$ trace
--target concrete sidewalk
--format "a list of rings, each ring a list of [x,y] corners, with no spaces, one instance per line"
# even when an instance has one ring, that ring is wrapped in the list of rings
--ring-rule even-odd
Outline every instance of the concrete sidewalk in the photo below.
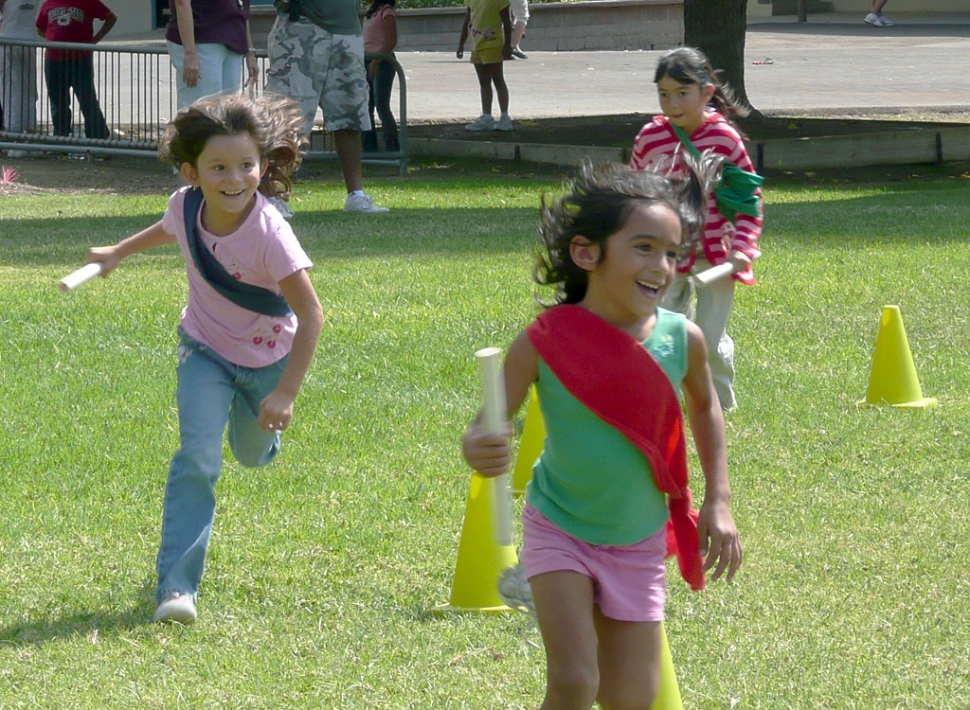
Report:
[[[745,80],[748,97],[758,110],[810,111],[845,108],[865,109],[878,108],[944,107],[970,111],[970,14],[925,13],[917,15],[890,15],[896,24],[893,28],[875,28],[863,23],[861,16],[838,14],[810,15],[806,24],[793,17],[770,18],[749,24],[745,52]],[[528,52],[528,39],[522,44],[530,59],[506,62],[505,71],[511,94],[510,113],[514,119],[610,114],[660,112],[652,77],[660,51],[608,52]],[[406,73],[408,121],[412,123],[471,120],[479,114],[479,93],[475,73],[467,58],[458,61],[453,51],[436,53],[401,53],[397,56]]]

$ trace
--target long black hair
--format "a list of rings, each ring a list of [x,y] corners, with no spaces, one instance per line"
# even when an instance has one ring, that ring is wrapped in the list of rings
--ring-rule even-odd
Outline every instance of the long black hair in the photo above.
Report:
[[[671,50],[662,56],[658,63],[654,78],[655,84],[666,76],[681,84],[696,84],[702,87],[709,85],[714,86],[714,93],[711,100],[717,110],[729,120],[745,117],[750,113],[749,109],[738,103],[732,89],[718,78],[719,70],[714,70],[708,58],[700,49],[689,47],[683,47]]]

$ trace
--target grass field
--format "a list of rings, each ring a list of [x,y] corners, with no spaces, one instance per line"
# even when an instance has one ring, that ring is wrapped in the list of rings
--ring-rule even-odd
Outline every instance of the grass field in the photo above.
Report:
[[[472,352],[487,345],[505,346],[536,313],[530,270],[539,194],[558,188],[555,173],[521,175],[508,165],[419,166],[410,176],[369,179],[367,188],[394,211],[383,216],[344,215],[337,181],[299,186],[294,227],[316,265],[311,274],[329,321],[278,462],[250,471],[227,461],[218,491],[219,507],[196,626],[185,629],[150,625],[163,485],[177,436],[174,402],[175,329],[186,292],[183,261],[173,248],[134,257],[117,272],[64,297],[54,288],[58,278],[82,263],[88,246],[114,242],[159,218],[166,198],[85,194],[0,196],[0,408],[5,430],[0,449],[0,708],[535,708],[542,699],[544,660],[537,632],[520,616],[434,616],[430,609],[448,600],[469,480],[457,442],[480,397]],[[767,218],[757,287],[739,290],[731,328],[737,347],[739,408],[727,421],[734,513],[745,548],[745,564],[735,581],[695,595],[671,573],[667,628],[684,705],[689,708],[966,708],[970,694],[970,575],[967,571],[970,498],[970,325],[967,179],[929,168],[840,179],[778,177],[766,183]],[[940,400],[932,410],[862,407],[882,307],[899,305],[924,393]]]

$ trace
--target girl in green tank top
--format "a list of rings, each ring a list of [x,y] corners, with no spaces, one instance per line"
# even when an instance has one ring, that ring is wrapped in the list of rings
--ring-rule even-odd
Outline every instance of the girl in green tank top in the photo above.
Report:
[[[586,163],[563,197],[540,208],[543,246],[535,272],[537,283],[556,289],[548,314],[567,317],[540,318],[514,340],[507,353],[504,372],[509,417],[515,414],[535,383],[548,435],[528,492],[527,513],[540,512],[564,535],[584,544],[592,558],[602,549],[618,552],[655,534],[666,523],[665,491],[677,491],[662,460],[645,453],[665,448],[655,431],[682,432],[681,391],[706,485],[696,528],[697,549],[685,553],[703,558],[703,571],[713,568],[712,581],[725,574],[730,581],[742,562],[742,548],[731,514],[723,416],[711,380],[704,338],[697,326],[658,307],[673,277],[678,257],[703,226],[705,196],[719,164],[704,157],[691,162],[688,179],[677,183],[657,173],[610,165],[597,169]],[[663,632],[660,622],[611,618],[598,603],[601,581],[578,571],[572,564],[528,577],[545,646],[548,670],[544,708],[614,706],[619,698],[639,698],[648,707],[658,690]],[[463,457],[480,474],[491,477],[507,471],[510,461],[509,435],[488,434],[479,415],[463,436]],[[644,372],[658,372],[646,390],[630,379],[638,376],[618,366],[617,343],[650,353]],[[617,399],[651,440],[596,409],[604,400]],[[629,390],[638,394],[651,388],[663,396],[630,402]],[[522,555],[529,576],[529,557],[534,550],[527,528]],[[674,493],[666,493],[672,516]],[[675,518],[685,518],[683,505]]]

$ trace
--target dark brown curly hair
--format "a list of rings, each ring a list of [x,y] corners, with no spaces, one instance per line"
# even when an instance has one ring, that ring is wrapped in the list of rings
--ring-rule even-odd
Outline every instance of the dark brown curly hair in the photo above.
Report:
[[[304,120],[298,104],[287,96],[265,95],[255,98],[238,94],[204,98],[181,110],[167,126],[159,147],[159,158],[179,168],[185,163],[195,166],[209,139],[215,136],[230,136],[247,133],[252,136],[258,147],[262,159],[267,161],[267,169],[259,185],[259,191],[268,197],[288,199],[292,185],[291,176],[302,160],[302,151],[307,142],[303,134]]]
[[[601,245],[600,259],[605,258],[607,239],[619,231],[639,204],[660,204],[668,206],[680,219],[683,233],[681,251],[688,252],[695,248],[703,227],[708,191],[717,179],[721,159],[706,151],[699,160],[686,155],[688,173],[685,179],[673,179],[653,170],[634,170],[624,165],[609,163],[598,166],[589,161],[584,162],[575,178],[565,185],[565,194],[550,204],[543,196],[540,211],[540,233],[544,248],[537,251],[534,278],[537,284],[555,288],[554,302],[541,302],[546,307],[564,303],[577,304],[585,297],[590,273],[576,265],[570,256],[570,245],[574,237],[581,236],[593,243]]]

